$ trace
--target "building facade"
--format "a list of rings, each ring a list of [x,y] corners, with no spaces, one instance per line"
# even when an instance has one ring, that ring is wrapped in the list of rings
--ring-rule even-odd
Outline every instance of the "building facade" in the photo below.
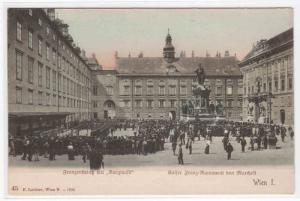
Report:
[[[9,121],[9,131],[11,134],[30,133],[43,128],[52,128],[60,126],[64,123],[65,127],[70,122],[86,120],[90,117],[89,113],[91,96],[91,72],[88,66],[80,56],[80,49],[74,45],[73,40],[68,31],[68,25],[55,17],[55,9],[9,9],[8,14],[8,95]]]
[[[93,119],[105,119],[124,118],[131,119],[150,118],[179,119],[183,105],[192,98],[192,91],[197,82],[195,71],[200,63],[206,72],[205,86],[211,90],[210,102],[216,105],[222,105],[223,113],[230,120],[241,120],[243,84],[242,76],[238,66],[238,61],[235,56],[230,56],[227,51],[222,58],[219,53],[215,56],[197,57],[193,55],[187,58],[183,52],[179,57],[175,57],[175,51],[170,33],[167,35],[162,57],[144,57],[142,53],[137,57],[119,57],[116,53],[116,68],[112,70],[102,70],[94,54],[90,59],[85,56],[85,52],[75,45],[71,36],[68,32],[68,26],[62,20],[55,18],[55,9],[10,9],[8,13],[8,101],[9,115],[9,132],[13,135],[29,134],[54,128],[67,127],[76,122]]]
[[[98,103],[93,103],[103,114],[97,115],[96,118],[119,118],[146,119],[150,118],[179,119],[182,105],[186,104],[188,100],[192,99],[192,90],[196,83],[196,75],[195,71],[200,63],[204,69],[206,74],[205,85],[211,89],[210,98],[211,103],[222,106],[224,110],[224,114],[228,119],[235,120],[241,120],[242,102],[242,94],[243,90],[242,83],[242,76],[238,66],[238,61],[235,56],[230,56],[228,51],[223,58],[219,53],[214,57],[207,56],[205,57],[185,57],[183,53],[179,58],[175,58],[175,49],[172,44],[172,39],[169,33],[166,38],[165,46],[163,49],[163,57],[145,57],[141,54],[137,57],[118,57],[116,53],[116,72],[106,74],[107,72],[98,73],[96,81],[93,81],[93,87],[98,89],[101,88],[105,90],[100,94],[111,94],[110,89],[114,95],[106,95],[101,98],[92,98]],[[106,109],[99,109],[107,106],[106,101],[109,101],[109,106],[113,105],[113,115],[106,115]],[[116,83],[111,82],[104,78],[104,77],[110,75]]]
[[[294,110],[293,73],[293,29],[292,28],[267,40],[260,40],[243,60],[239,65],[243,75],[243,83],[244,89],[243,94],[243,100],[244,104],[243,111],[243,121],[252,121],[262,123],[272,122],[278,124],[294,125]]]
[[[92,100],[91,104],[92,110],[92,117],[95,119],[112,119],[116,118],[118,113],[120,113],[121,108],[119,107],[118,94],[118,85],[117,72],[114,70],[96,70],[92,72]]]

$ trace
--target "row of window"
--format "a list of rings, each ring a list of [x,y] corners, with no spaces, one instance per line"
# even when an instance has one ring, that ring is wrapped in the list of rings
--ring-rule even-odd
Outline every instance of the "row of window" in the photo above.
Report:
[[[257,79],[254,77],[250,75],[253,73],[265,77],[268,75],[275,74],[273,75],[284,74],[286,73],[286,70],[288,74],[292,74],[293,70],[293,55],[288,55],[269,62],[256,67],[255,65],[255,70],[245,74],[244,77],[244,82],[250,81],[248,80],[252,78],[255,79]]]
[[[152,86],[148,86],[146,89],[146,91],[144,93],[147,95],[154,95],[155,93],[154,87]],[[134,95],[142,95],[143,93],[142,86],[135,86],[134,91]],[[215,94],[217,95],[221,95],[224,93],[223,90],[223,86],[216,86],[215,89]],[[158,95],[166,95],[166,87],[164,86],[159,86],[158,89]],[[176,86],[169,86],[168,91],[169,89],[168,94],[171,95],[176,95]],[[130,87],[126,85],[124,86],[123,87],[123,93],[120,94],[124,95],[129,95],[130,93]],[[187,95],[187,87],[185,86],[181,86],[179,91],[180,95]],[[113,87],[111,86],[107,86],[105,87],[106,89],[107,95],[113,95]],[[232,95],[233,93],[233,86],[227,86],[226,90],[226,94],[228,95]],[[94,86],[93,89],[93,95],[96,96],[100,95],[100,93],[98,93],[98,86]],[[239,94],[242,94],[242,87],[241,90],[238,91]],[[193,87],[192,90],[194,89]]]
[[[25,95],[26,91],[25,89],[24,91],[22,87],[16,87],[16,103],[19,104],[43,105],[52,106],[68,107],[73,108],[88,108],[88,101],[76,100],[72,98],[58,96],[58,99],[56,94],[51,95],[50,93],[45,93],[41,91],[38,91],[35,95],[34,90],[30,89],[28,89],[26,94]],[[27,97],[27,101],[23,99],[25,98],[23,97]],[[36,102],[34,101],[35,99],[34,97],[36,97]]]
[[[176,95],[177,93],[177,91],[176,86],[169,86],[168,89],[168,94],[171,95]],[[134,95],[141,95],[143,94],[142,87],[140,86],[135,86],[134,91]],[[215,89],[215,94],[217,95],[221,95],[224,93],[223,90],[223,86],[216,86]],[[158,95],[166,95],[166,87],[164,86],[159,86],[158,89]],[[145,90],[146,95],[154,95],[155,93],[153,86],[148,86],[146,92]],[[124,95],[130,95],[130,87],[126,85],[124,87],[123,85],[123,90],[121,94]],[[182,95],[187,95],[187,87],[185,86],[180,86],[179,90],[179,94]],[[233,93],[233,86],[227,86],[226,91],[227,95],[232,95]],[[192,91],[194,88],[195,87],[192,87]],[[95,96],[95,93],[94,94]]]
[[[67,94],[79,97],[88,97],[89,92],[88,91],[88,87],[80,85],[79,83],[76,83],[72,80],[65,76],[60,73],[58,73],[54,70],[52,70],[52,74],[50,67],[46,66],[45,71],[43,63],[37,62],[38,64],[37,83],[39,87],[43,87],[44,80],[45,78],[46,85],[45,85],[47,89],[50,89],[51,81],[51,77],[52,79],[52,87],[53,91],[56,91],[58,87],[60,92],[67,93]],[[16,53],[16,79],[18,80],[22,80],[23,78],[23,53],[17,50]],[[28,57],[27,66],[28,73],[27,78],[28,76],[28,82],[33,85],[35,80],[34,77],[35,68],[34,63],[34,59],[30,57]]]
[[[146,85],[155,85],[156,82],[159,86],[163,86],[167,84],[168,82],[168,85],[172,85],[176,86],[177,84],[177,80],[173,79],[165,80],[155,80],[150,79],[146,80]],[[215,79],[215,85],[223,85],[225,81],[224,79]],[[212,85],[213,81],[213,79],[205,79],[204,84],[206,86]],[[143,82],[143,80],[137,79],[139,80],[134,80],[134,85],[137,86],[141,86]],[[226,79],[226,83],[229,85],[234,85],[234,80],[232,79]],[[187,85],[188,81],[189,80],[181,80],[179,81],[180,85]],[[131,82],[127,79],[122,80],[120,81],[123,82],[123,85],[127,85]],[[196,83],[198,82],[196,78],[193,78],[192,81],[193,81],[192,85],[197,85]],[[238,85],[242,85],[243,84],[243,80],[242,79],[238,79]]]
[[[134,103],[134,107],[137,108],[141,108],[143,107],[143,103],[142,105],[143,101],[145,105],[144,106],[151,109],[155,107],[154,104],[155,101],[153,100],[148,100],[144,101],[140,100],[135,100]],[[168,102],[170,107],[173,108],[177,107],[177,100],[171,100],[167,101],[162,99],[156,101],[159,108],[163,108],[168,107],[166,104]],[[124,100],[119,102],[120,107],[131,107],[131,101],[129,100]],[[231,107],[235,106],[233,104],[234,100],[230,99],[229,99],[227,100],[226,101],[226,105],[227,107]],[[241,107],[243,103],[243,99],[239,99],[236,106]],[[223,105],[223,101],[221,100],[216,100],[215,105],[221,104],[222,105]],[[98,103],[97,101],[93,101],[93,106],[94,108],[98,107]],[[187,103],[187,100],[181,100],[181,106]]]
[[[57,56],[57,50],[56,52],[55,48],[51,49],[50,44],[46,42],[46,58],[49,63],[52,57],[52,61],[53,65],[57,65],[55,64],[58,63],[58,67],[60,68],[69,75],[73,78],[80,82],[84,83],[85,85],[89,85],[89,80],[87,76],[86,77],[87,72],[87,68],[84,68],[84,65],[79,63],[79,61],[75,56],[68,50],[64,52],[70,53],[71,58],[74,58],[74,61],[84,70],[85,74],[82,72],[78,69],[69,61],[64,57],[59,54]],[[33,50],[33,31],[32,29],[28,29],[28,48],[32,50]],[[43,46],[43,40],[41,36],[37,36],[38,48],[38,55],[42,57],[43,55],[43,50],[42,52]],[[17,21],[17,39],[18,41],[22,41],[22,26],[21,22]],[[63,50],[65,50],[65,46],[63,44]],[[60,41],[59,39],[59,43],[61,43]],[[52,50],[52,55],[51,53]]]
[[[268,84],[268,89],[267,87],[267,83],[263,83],[261,87],[261,82],[257,82],[256,85],[257,86],[252,86],[244,87],[244,95],[258,93],[265,92],[277,92],[281,91],[283,92],[287,89],[288,90],[292,90],[293,88],[293,78],[291,77],[289,77],[287,81],[288,82],[287,85],[288,85],[286,88],[286,82],[285,78],[281,79],[280,80],[280,88],[279,86],[279,82],[276,78],[276,80],[274,80],[274,90],[272,91],[272,81],[269,81]]]

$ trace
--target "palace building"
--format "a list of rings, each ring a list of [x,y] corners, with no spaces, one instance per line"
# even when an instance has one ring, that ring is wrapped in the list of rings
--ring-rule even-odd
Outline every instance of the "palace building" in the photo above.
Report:
[[[240,63],[239,65],[243,75],[243,85],[244,89],[243,94],[244,107],[243,112],[243,121],[252,121],[262,123],[271,123],[293,125],[294,121],[294,110],[293,71],[293,30],[292,28],[275,36],[267,40],[265,39],[258,41],[257,43],[248,54]]]
[[[214,57],[207,56],[205,57],[195,57],[194,54],[190,57],[186,57],[183,53],[179,58],[175,57],[175,49],[172,43],[172,37],[168,32],[165,42],[165,46],[163,49],[163,57],[144,57],[142,53],[137,57],[119,57],[116,53],[116,67],[114,71],[103,71],[93,72],[93,76],[98,78],[93,80],[93,112],[95,118],[119,118],[146,119],[151,118],[178,119],[181,113],[181,109],[182,105],[192,98],[192,89],[197,83],[195,71],[200,63],[204,69],[206,76],[205,85],[211,90],[210,97],[211,103],[223,106],[224,115],[229,119],[234,120],[241,120],[242,102],[242,93],[243,89],[242,82],[242,75],[238,66],[238,59],[234,56],[230,56],[228,50],[223,58],[219,53]]]
[[[222,58],[220,53],[213,57],[207,55],[203,57],[192,56],[187,58],[183,52],[176,58],[171,36],[168,32],[165,42],[162,57],[144,57],[142,53],[137,57],[120,57],[116,54],[116,66],[114,70],[103,70],[95,56],[87,58],[84,51],[77,47],[68,31],[68,25],[61,20],[55,17],[55,9],[9,9],[8,14],[8,98],[9,134],[14,135],[22,135],[38,133],[47,130],[59,128],[66,128],[79,122],[94,119],[105,119],[126,118],[131,119],[150,118],[179,119],[183,107],[192,97],[192,90],[197,83],[195,71],[200,63],[204,69],[206,75],[205,86],[211,90],[210,97],[211,103],[222,108],[222,115],[231,120],[241,120],[243,85],[242,75],[238,66],[238,59],[234,56],[230,56],[227,50]]]
[[[80,48],[74,45],[72,37],[68,32],[68,26],[62,20],[55,18],[55,9],[8,9],[8,16],[8,101],[9,123],[9,132],[13,135],[17,135],[37,132],[44,129],[51,129],[63,126],[67,127],[70,122],[81,121],[89,119],[89,114],[91,98],[91,72],[89,67],[80,55]]]

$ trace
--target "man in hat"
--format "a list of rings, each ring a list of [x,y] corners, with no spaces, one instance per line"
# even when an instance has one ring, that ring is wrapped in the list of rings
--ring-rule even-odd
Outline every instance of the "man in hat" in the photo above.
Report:
[[[172,138],[172,145],[173,155],[175,156],[176,149],[177,145],[177,139],[176,138]]]
[[[227,155],[227,159],[230,160],[231,158],[231,153],[233,152],[233,148],[230,142],[228,142],[227,149],[226,148]]]
[[[244,137],[244,135],[240,141],[242,149],[242,152],[245,152],[245,147],[247,143]]]
[[[178,155],[178,161],[179,165],[183,165],[184,164],[183,159],[183,154],[182,145],[180,142],[179,146]]]
[[[208,139],[206,139],[206,145],[205,150],[205,154],[209,154],[210,150],[210,140]]]
[[[227,135],[225,135],[222,140],[223,145],[224,149],[225,151],[227,147],[227,145],[229,140]]]

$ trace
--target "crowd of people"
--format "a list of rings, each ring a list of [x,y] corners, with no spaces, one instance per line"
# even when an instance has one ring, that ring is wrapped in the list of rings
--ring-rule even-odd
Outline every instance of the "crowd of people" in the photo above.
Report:
[[[188,154],[193,154],[193,145],[196,140],[205,140],[204,154],[210,154],[210,146],[215,136],[223,136],[222,142],[225,152],[227,152],[227,159],[231,159],[231,154],[234,149],[230,141],[232,137],[241,145],[241,151],[245,152],[246,145],[248,144],[251,151],[271,148],[276,146],[278,136],[284,142],[288,134],[293,141],[294,133],[292,128],[279,125],[260,124],[245,122],[221,121],[212,123],[208,121],[192,121],[188,122],[165,120],[117,120],[112,126],[107,134],[102,136],[87,136],[69,135],[65,136],[53,135],[31,135],[19,137],[10,136],[9,141],[10,150],[9,154],[14,156],[21,155],[21,160],[35,161],[39,161],[41,156],[51,161],[56,160],[56,155],[67,155],[69,160],[74,160],[79,156],[85,164],[89,159],[91,169],[96,169],[104,167],[103,155],[116,155],[133,154],[142,155],[153,154],[159,151],[165,150],[165,143],[171,143],[172,151],[173,155],[178,156],[178,163],[184,165],[183,156],[183,148],[188,149]],[[130,129],[134,132],[134,136],[116,136],[114,135],[117,130],[126,130]],[[247,144],[246,137],[250,139]]]

